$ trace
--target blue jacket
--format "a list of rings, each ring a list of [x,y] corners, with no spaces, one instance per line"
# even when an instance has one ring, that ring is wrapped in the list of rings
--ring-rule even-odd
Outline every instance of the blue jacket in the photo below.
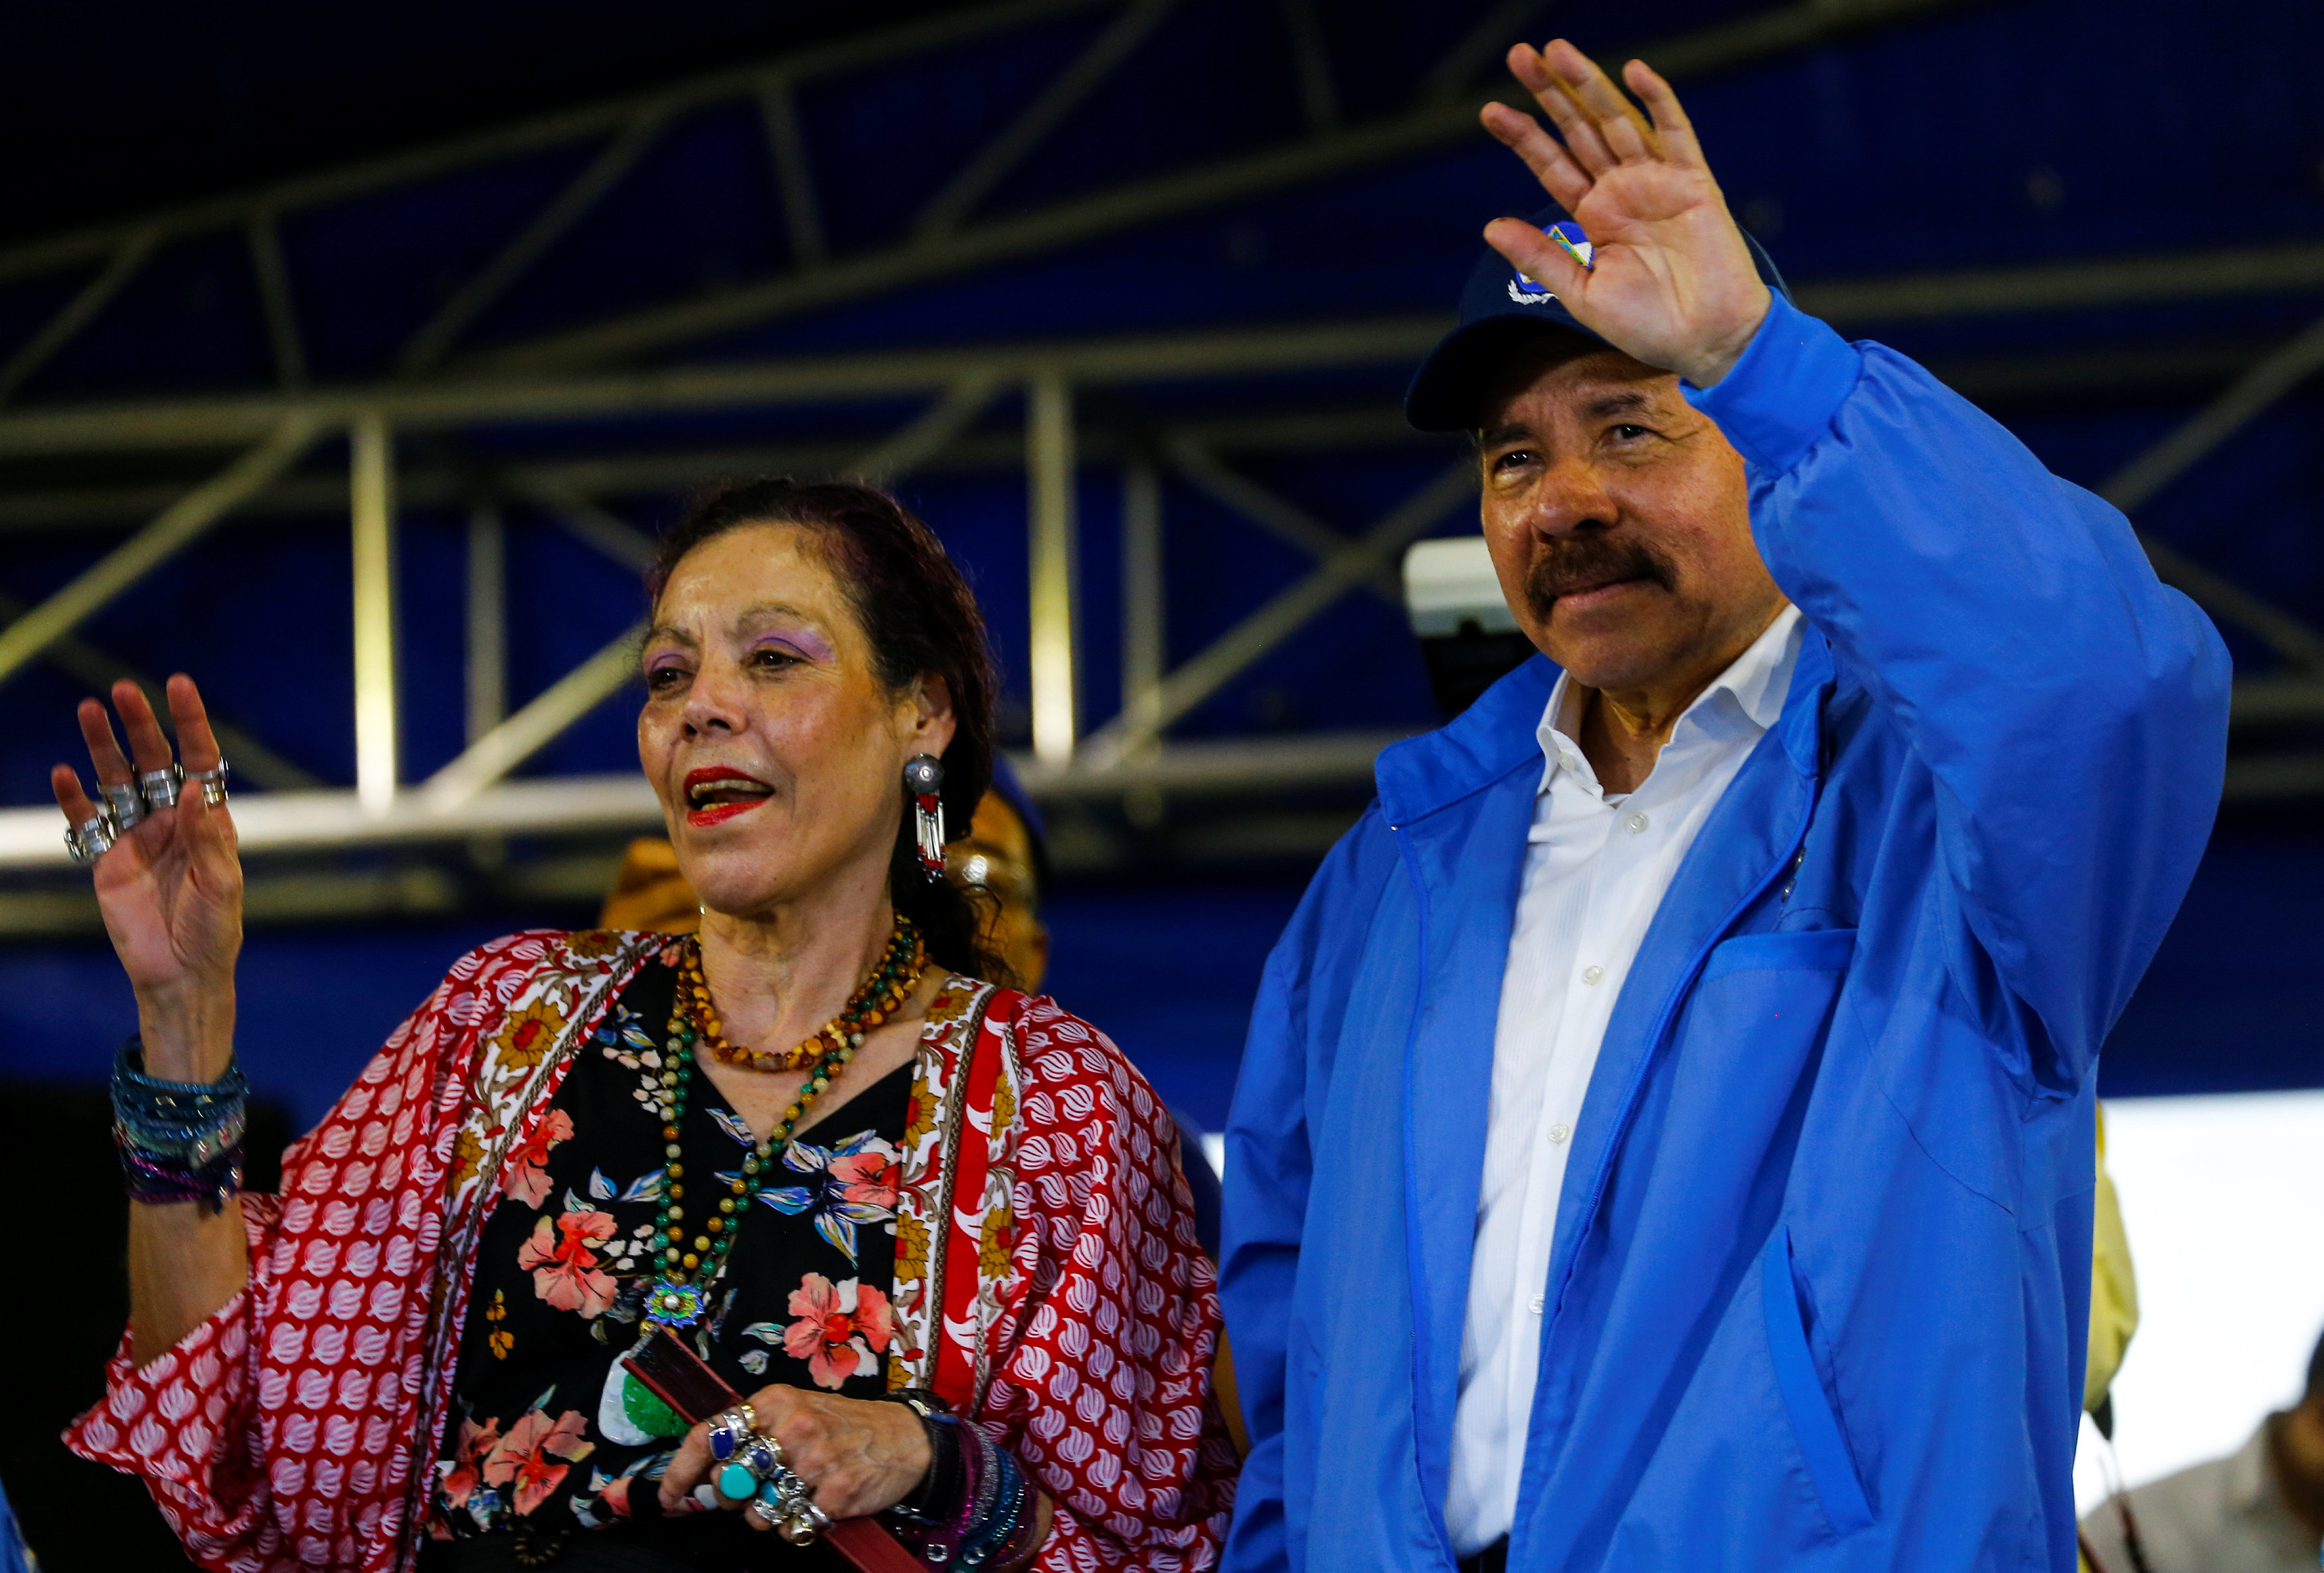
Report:
[[[2046,470],[2002,428],[1893,351],[1853,345],[1780,301],[1731,374],[1690,397],[1746,455],[1758,550],[1810,626],[1781,718],[1750,753],[1672,882],[1617,1004],[1584,1103],[1556,1217],[1538,1376],[1509,1550],[1511,1569],[2071,1569],[2075,1558],[2071,1486],[2089,1280],[2096,1056],[2181,899],[2208,836],[2222,779],[2230,665],[2209,621],[2156,579],[2121,515]],[[1452,1566],[1443,1517],[1499,989],[1542,758],[1534,735],[1555,673],[1536,658],[1447,726],[1382,754],[1375,805],[1325,861],[1268,966],[1227,1132],[1224,1301],[1250,1436],[1226,1568],[1410,1573]]]

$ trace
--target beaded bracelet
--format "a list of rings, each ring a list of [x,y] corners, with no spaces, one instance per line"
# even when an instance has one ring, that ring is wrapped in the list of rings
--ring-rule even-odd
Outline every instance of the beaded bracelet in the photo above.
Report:
[[[205,1215],[214,1216],[222,1210],[226,1200],[240,1191],[244,1168],[244,1149],[238,1143],[202,1167],[191,1168],[156,1160],[135,1150],[116,1127],[115,1138],[123,1166],[128,1197],[132,1201],[156,1205],[194,1201]]]
[[[140,1039],[133,1035],[115,1056],[111,1088],[115,1117],[114,1135],[132,1200],[156,1204],[194,1200],[213,1216],[241,1187],[248,1084],[238,1066],[232,1064],[216,1082],[205,1083],[171,1082],[145,1074]]]
[[[889,1514],[925,1565],[936,1568],[1012,1566],[1030,1554],[1038,1531],[1038,1495],[1014,1458],[975,1423],[922,1411],[922,1419],[930,1425],[933,1454],[929,1477],[911,1499],[915,1505],[891,1508]]]
[[[1037,1497],[1014,1458],[986,1437],[980,1428],[970,1429],[995,1486],[991,1504],[964,1533],[958,1559],[962,1567],[1009,1567],[1024,1559],[1032,1550],[1033,1538],[1038,1530]]]

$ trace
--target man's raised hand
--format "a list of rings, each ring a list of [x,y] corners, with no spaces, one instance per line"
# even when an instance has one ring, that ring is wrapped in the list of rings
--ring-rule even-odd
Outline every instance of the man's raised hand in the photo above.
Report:
[[[1766,313],[1770,298],[1671,87],[1642,61],[1629,61],[1623,76],[1648,111],[1644,116],[1603,71],[1562,38],[1538,51],[1520,43],[1508,55],[1508,66],[1557,128],[1554,138],[1534,118],[1502,104],[1488,105],[1480,115],[1487,129],[1519,155],[1549,194],[1579,223],[1593,247],[1593,266],[1586,269],[1533,225],[1514,218],[1495,219],[1484,235],[1513,265],[1555,293],[1575,317],[1612,345],[1648,364],[1674,371],[1701,388],[1715,384],[1734,365]]]

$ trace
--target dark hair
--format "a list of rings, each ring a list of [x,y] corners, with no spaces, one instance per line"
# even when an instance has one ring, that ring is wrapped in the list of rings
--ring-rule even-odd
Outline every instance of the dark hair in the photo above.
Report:
[[[877,680],[899,693],[925,674],[940,678],[948,689],[956,731],[942,756],[945,772],[941,797],[949,833],[964,835],[993,775],[992,708],[997,679],[985,625],[972,590],[934,532],[898,500],[869,486],[844,483],[802,483],[787,478],[765,478],[716,488],[701,496],[661,538],[646,582],[650,600],[658,602],[676,567],[693,549],[738,527],[771,522],[795,524],[813,532],[872,648]],[[888,879],[892,905],[919,926],[933,961],[956,972],[1013,983],[984,943],[990,918],[977,905],[991,898],[945,879],[930,880],[919,868],[908,814],[900,813]]]

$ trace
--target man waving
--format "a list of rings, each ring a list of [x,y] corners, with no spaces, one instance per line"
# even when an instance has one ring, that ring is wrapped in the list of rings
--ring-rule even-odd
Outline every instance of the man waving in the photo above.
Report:
[[[2229,663],[2208,621],[2153,576],[2126,523],[1908,360],[1803,316],[1731,217],[1671,88],[1635,61],[1624,92],[1563,41],[1509,57],[1557,133],[1501,106],[1484,115],[1560,206],[1555,223],[1496,220],[1456,331],[1429,356],[1407,397],[1415,424],[1475,435],[1485,537],[1513,615],[1541,652],[1446,728],[1381,756],[1377,804],[1327,861],[1269,964],[1228,1133],[1224,1296],[1252,1442],[1226,1567],[1231,1570],[2071,1568],[2075,1559],[2071,1480],[2089,1279],[2095,1060],[2193,874],[2221,785]]]

